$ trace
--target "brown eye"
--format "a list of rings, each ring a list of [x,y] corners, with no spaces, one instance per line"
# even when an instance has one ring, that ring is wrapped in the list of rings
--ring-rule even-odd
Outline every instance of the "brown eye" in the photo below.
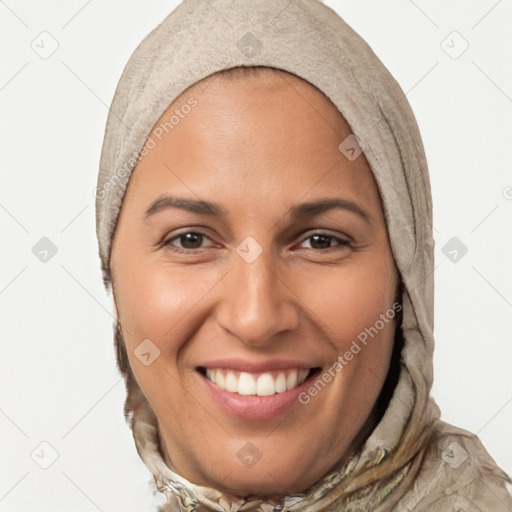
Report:
[[[198,232],[189,231],[189,232],[182,233],[167,240],[163,245],[169,247],[173,250],[182,251],[190,251],[203,248],[201,243],[206,239],[208,239],[208,237],[202,233]],[[181,246],[175,246],[174,242],[178,240]]]
[[[311,240],[309,248],[316,249],[328,249],[332,248],[331,242],[334,241],[336,246],[350,246],[350,242],[344,239],[331,235],[320,233],[316,233],[304,239],[303,243],[308,240]]]

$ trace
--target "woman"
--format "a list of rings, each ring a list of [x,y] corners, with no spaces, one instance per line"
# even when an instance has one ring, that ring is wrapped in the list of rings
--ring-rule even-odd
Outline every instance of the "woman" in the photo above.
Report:
[[[330,9],[315,0],[185,1],[145,39],[131,57],[118,86],[107,123],[97,188],[97,231],[105,286],[112,286],[117,318],[116,343],[119,365],[128,386],[125,409],[139,453],[167,501],[162,510],[269,511],[511,510],[510,479],[495,463],[475,435],[440,421],[440,411],[431,397],[433,336],[433,252],[431,198],[426,158],[414,116],[402,90],[365,42]]]

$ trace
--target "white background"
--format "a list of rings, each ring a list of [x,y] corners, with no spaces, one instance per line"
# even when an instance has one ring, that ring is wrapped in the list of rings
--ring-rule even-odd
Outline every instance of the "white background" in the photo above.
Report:
[[[1,166],[0,215],[2,258],[0,268],[0,511],[155,511],[150,485],[151,475],[140,460],[122,413],[124,387],[115,365],[112,336],[111,298],[103,290],[96,244],[93,193],[108,106],[125,63],[142,38],[168,14],[178,2],[111,0],[26,1],[0,0],[0,40]],[[512,475],[512,272],[512,187],[512,1],[368,0],[326,1],[366,39],[404,89],[418,119],[429,162],[433,195],[436,248],[435,379],[433,393],[447,421],[478,434],[495,460]],[[457,263],[451,262],[441,250],[455,235],[469,250]],[[42,237],[50,238],[58,252],[44,264],[31,251]],[[44,60],[31,48],[44,36],[46,51],[52,43],[45,31],[58,42],[57,51]],[[46,471],[33,461],[50,464],[53,449],[59,456]],[[455,59],[464,42],[454,31],[467,41],[469,48]]]

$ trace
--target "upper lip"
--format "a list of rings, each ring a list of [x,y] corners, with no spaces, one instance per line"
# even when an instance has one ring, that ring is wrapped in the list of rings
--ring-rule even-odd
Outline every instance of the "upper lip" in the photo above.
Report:
[[[205,362],[197,366],[198,368],[217,369],[219,368],[254,373],[276,370],[291,369],[309,369],[321,366],[301,361],[286,359],[275,359],[263,361],[251,361],[246,359],[234,358],[230,358],[228,359],[217,359]]]

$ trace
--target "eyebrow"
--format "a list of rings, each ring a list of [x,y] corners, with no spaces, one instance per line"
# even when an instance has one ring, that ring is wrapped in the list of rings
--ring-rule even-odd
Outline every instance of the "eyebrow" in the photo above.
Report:
[[[150,205],[145,214],[146,220],[153,215],[165,209],[171,208],[175,208],[184,210],[201,215],[206,215],[221,218],[227,218],[227,212],[218,204],[214,202],[203,200],[198,200],[166,195],[161,196]],[[293,218],[300,218],[317,215],[335,208],[340,208],[351,212],[357,215],[371,225],[371,217],[365,210],[355,203],[341,198],[322,198],[311,202],[299,203],[292,206],[289,211],[289,215]]]

